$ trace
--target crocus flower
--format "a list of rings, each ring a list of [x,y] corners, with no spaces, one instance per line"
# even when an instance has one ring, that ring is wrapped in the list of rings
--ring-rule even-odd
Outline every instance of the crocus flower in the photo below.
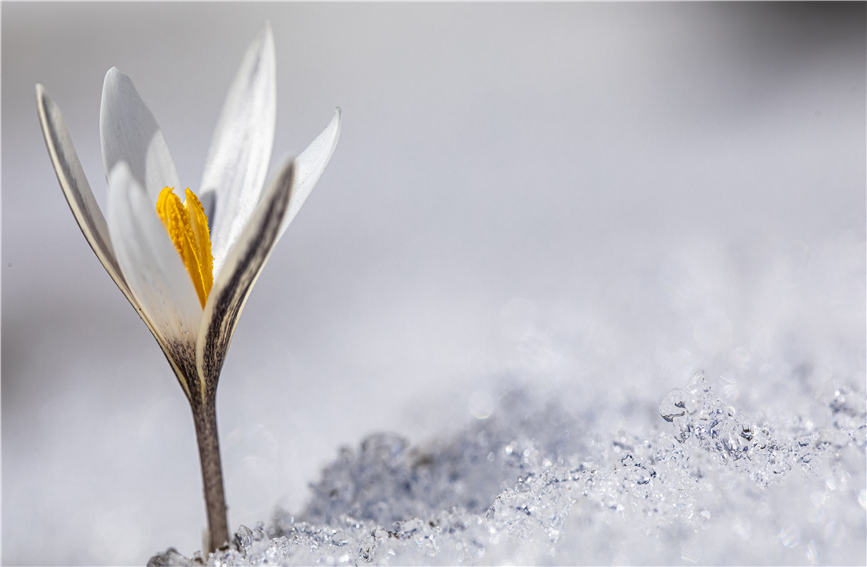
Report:
[[[213,136],[199,189],[183,191],[185,202],[173,191],[182,189],[165,138],[128,77],[113,67],[107,72],[103,86],[100,119],[101,147],[108,180],[107,211],[100,211],[59,110],[40,85],[36,86],[38,113],[49,154],[62,189],[78,225],[101,263],[157,340],[190,403],[194,419],[203,475],[211,551],[227,543],[228,533],[215,412],[216,387],[233,330],[250,291],[273,248],[317,182],[335,149],[340,129],[339,108],[328,125],[300,156],[286,162],[268,183],[264,184],[273,142],[276,115],[275,58],[272,32],[267,26],[250,47],[231,86]]]

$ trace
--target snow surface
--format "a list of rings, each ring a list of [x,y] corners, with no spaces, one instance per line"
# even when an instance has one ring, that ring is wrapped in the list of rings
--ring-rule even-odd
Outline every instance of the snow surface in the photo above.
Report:
[[[826,381],[817,395],[809,395],[809,415],[792,414],[786,419],[771,419],[730,406],[725,393],[737,393],[737,383],[729,378],[710,379],[699,371],[681,388],[664,394],[655,412],[632,402],[599,406],[587,402],[577,407],[569,394],[550,397],[518,383],[504,388],[489,405],[474,403],[476,415],[454,433],[415,447],[398,434],[380,433],[364,438],[357,449],[344,448],[322,472],[305,508],[296,514],[278,509],[268,526],[238,527],[231,549],[207,556],[210,567],[288,564],[599,564],[603,563],[724,564],[865,564],[865,436],[867,432],[864,389],[861,379]],[[196,565],[204,559],[199,552],[189,559],[171,549],[150,559],[149,565]],[[788,384],[801,384],[800,395],[807,395],[814,372],[803,366],[780,378]],[[645,425],[612,430],[605,427],[627,413],[644,416]]]

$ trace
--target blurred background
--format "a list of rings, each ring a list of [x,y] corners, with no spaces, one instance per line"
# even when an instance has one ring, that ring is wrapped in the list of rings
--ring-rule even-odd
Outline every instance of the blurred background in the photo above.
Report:
[[[187,555],[200,548],[205,519],[197,452],[188,406],[156,343],[99,264],[72,218],[50,165],[36,118],[34,86],[39,81],[62,110],[97,199],[106,202],[98,133],[99,100],[104,72],[113,65],[130,75],[164,131],[183,185],[196,189],[219,110],[244,51],[267,20],[273,27],[277,52],[278,119],[273,162],[301,151],[341,106],[344,118],[341,142],[323,178],[268,262],[240,320],[220,382],[218,413],[231,527],[268,520],[276,503],[300,511],[321,466],[371,431],[392,430],[421,442],[471,418],[504,381],[523,381],[579,406],[633,399],[635,409],[622,423],[652,424],[657,403],[698,369],[728,379],[739,405],[767,415],[809,413],[811,400],[841,380],[863,382],[865,367],[865,10],[864,4],[459,4],[9,3],[2,4],[2,554],[4,564],[139,564],[171,545]]]

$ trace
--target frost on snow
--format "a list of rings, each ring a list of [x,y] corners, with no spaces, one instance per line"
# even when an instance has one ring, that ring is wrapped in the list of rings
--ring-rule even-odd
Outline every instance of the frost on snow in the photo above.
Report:
[[[268,526],[239,527],[230,550],[188,559],[172,549],[151,559],[149,565],[191,565],[232,566],[307,564],[586,564],[609,563],[721,564],[865,564],[865,435],[867,431],[864,386],[855,383],[835,388],[816,401],[817,414],[771,423],[760,415],[742,415],[721,397],[726,387],[697,374],[683,387],[666,394],[647,429],[605,431],[614,410],[640,412],[647,408],[582,409],[578,411],[519,386],[500,396],[497,408],[487,419],[473,420],[454,435],[417,447],[395,433],[367,436],[356,450],[346,448],[323,470],[305,509],[296,514],[278,510]]]

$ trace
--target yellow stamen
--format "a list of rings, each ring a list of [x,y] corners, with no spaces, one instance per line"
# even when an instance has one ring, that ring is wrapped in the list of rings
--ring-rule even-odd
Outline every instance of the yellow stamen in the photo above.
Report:
[[[156,203],[156,211],[167,231],[190,276],[203,308],[213,284],[213,262],[207,218],[197,196],[188,187],[185,191],[186,202],[182,204],[179,197],[173,193],[174,187],[165,187],[161,192]]]

